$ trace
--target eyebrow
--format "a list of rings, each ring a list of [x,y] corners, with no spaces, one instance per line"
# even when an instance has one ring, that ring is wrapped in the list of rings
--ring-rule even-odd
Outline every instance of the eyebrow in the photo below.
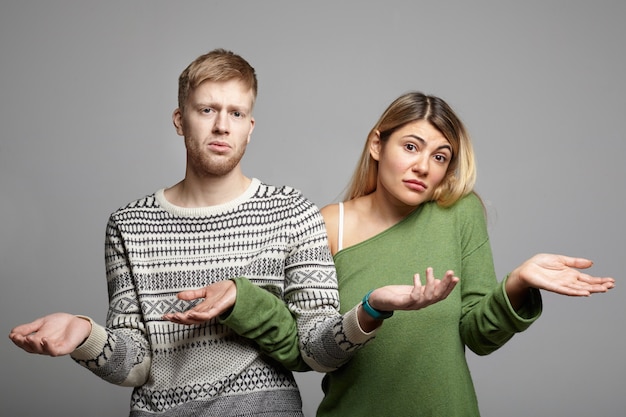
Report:
[[[409,137],[413,138],[419,142],[423,144],[427,143],[426,142],[426,140],[421,137],[418,136],[413,134],[410,134],[405,136],[405,137]],[[450,145],[449,144],[445,144],[438,147],[437,150],[446,149],[452,152],[452,149]]]
[[[246,114],[246,115],[251,113],[251,108],[245,105],[235,104],[228,104],[224,107],[221,103],[213,102],[202,101],[194,104],[194,108],[198,109],[207,108],[207,107],[212,108],[226,109],[228,111],[237,111]]]

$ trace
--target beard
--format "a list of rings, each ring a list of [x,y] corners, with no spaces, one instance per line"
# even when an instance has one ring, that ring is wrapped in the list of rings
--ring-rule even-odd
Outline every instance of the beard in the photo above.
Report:
[[[229,174],[240,162],[245,152],[246,146],[235,148],[233,153],[227,156],[208,152],[204,149],[197,142],[185,140],[187,149],[187,157],[188,163],[196,175],[206,177],[220,177]]]

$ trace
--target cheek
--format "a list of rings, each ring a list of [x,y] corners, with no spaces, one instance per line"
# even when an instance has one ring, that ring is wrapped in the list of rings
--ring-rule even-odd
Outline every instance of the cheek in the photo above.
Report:
[[[447,167],[439,167],[441,168],[436,171],[436,174],[433,179],[437,186],[441,184],[443,182],[447,175]]]

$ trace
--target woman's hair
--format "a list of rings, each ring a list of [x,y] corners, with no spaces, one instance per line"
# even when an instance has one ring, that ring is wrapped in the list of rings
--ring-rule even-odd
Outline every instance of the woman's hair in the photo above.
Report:
[[[239,80],[253,92],[253,104],[256,99],[258,86],[254,68],[244,59],[240,56],[230,51],[223,49],[215,49],[195,59],[179,76],[178,101],[179,108],[182,112],[190,91],[206,81],[221,82],[235,79]]]
[[[372,193],[377,187],[378,163],[370,154],[370,143],[378,134],[383,145],[393,133],[408,123],[424,120],[428,122],[441,133],[449,142],[452,148],[452,157],[446,175],[434,192],[432,200],[445,207],[452,205],[464,196],[472,192],[476,178],[476,173],[474,155],[470,137],[461,121],[445,101],[438,97],[417,92],[409,92],[395,99],[384,112],[369,134],[356,169],[347,190],[345,198],[349,200]]]

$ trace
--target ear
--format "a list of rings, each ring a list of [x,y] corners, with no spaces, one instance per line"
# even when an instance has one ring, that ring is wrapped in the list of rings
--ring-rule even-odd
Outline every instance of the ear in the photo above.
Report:
[[[254,117],[251,117],[251,121],[250,122],[251,124],[247,139],[247,144],[249,144],[251,137],[253,131],[255,126],[255,121]]]
[[[183,136],[184,136],[182,118],[182,113],[180,109],[181,108],[176,108],[173,113],[172,118],[174,126],[178,135]]]
[[[375,160],[379,162],[382,145],[382,143],[380,139],[380,132],[376,129],[370,140],[369,148],[371,157]]]

